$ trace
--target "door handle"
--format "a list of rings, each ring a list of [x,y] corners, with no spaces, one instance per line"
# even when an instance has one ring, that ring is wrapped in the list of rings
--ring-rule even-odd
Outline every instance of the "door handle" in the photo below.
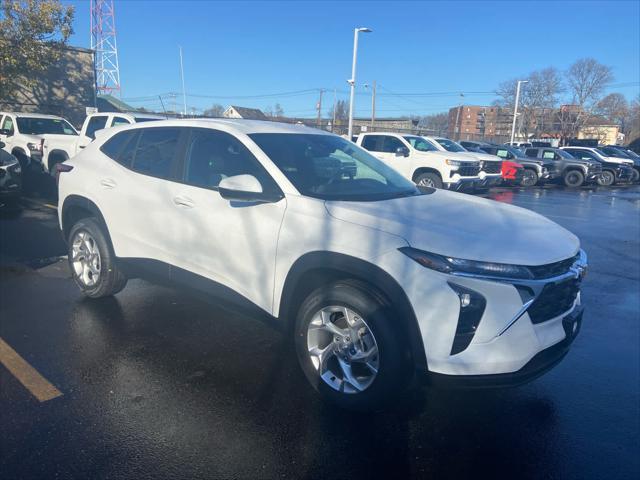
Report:
[[[87,146],[83,145],[79,145],[78,147],[79,149],[83,149]]]
[[[193,200],[187,197],[183,196],[177,196],[173,198],[173,203],[177,206],[188,208],[190,208],[194,207],[195,203]]]
[[[115,181],[111,179],[102,179],[100,183],[103,187],[111,189],[113,188],[117,185]]]

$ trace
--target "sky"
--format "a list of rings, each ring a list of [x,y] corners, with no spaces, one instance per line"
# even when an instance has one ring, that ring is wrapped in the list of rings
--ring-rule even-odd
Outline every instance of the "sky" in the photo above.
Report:
[[[326,117],[334,101],[334,88],[338,99],[348,99],[348,79],[351,75],[354,27],[370,27],[373,33],[360,34],[356,81],[355,116],[371,115],[371,83],[377,82],[377,117],[434,114],[459,104],[464,92],[464,104],[491,104],[498,83],[513,78],[525,78],[528,72],[552,65],[564,72],[577,58],[592,57],[612,68],[615,79],[609,91],[622,93],[631,100],[640,94],[640,1],[520,2],[516,1],[382,2],[293,2],[151,1],[115,0],[116,25],[122,99],[135,106],[163,110],[157,95],[161,95],[167,109],[182,108],[179,47],[183,48],[185,85],[188,109],[200,112],[214,103],[263,108],[279,103],[287,116],[314,117],[320,89],[325,89],[322,110]],[[62,1],[76,6],[72,45],[90,47],[90,1]]]

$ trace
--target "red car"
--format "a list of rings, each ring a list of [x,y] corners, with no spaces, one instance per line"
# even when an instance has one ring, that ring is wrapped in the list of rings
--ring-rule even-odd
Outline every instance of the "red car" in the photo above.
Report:
[[[520,185],[524,174],[524,168],[521,164],[508,160],[504,160],[502,163],[501,173],[503,184],[510,185]]]

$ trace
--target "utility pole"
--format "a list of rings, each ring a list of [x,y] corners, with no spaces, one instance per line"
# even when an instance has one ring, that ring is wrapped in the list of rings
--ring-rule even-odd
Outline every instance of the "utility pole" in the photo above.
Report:
[[[337,89],[334,88],[333,105],[333,110],[332,127],[331,132],[333,133],[335,128],[336,118],[336,114],[337,94]]]
[[[358,36],[360,32],[367,33],[371,32],[372,30],[368,28],[364,27],[354,29],[353,59],[352,64],[352,75],[348,82],[350,86],[350,103],[349,107],[348,130],[348,139],[351,140],[353,133],[353,120],[354,106],[355,92],[356,70],[357,55],[358,41]]]
[[[322,98],[324,90],[320,88],[319,95],[319,100],[317,106],[317,126],[321,128],[322,115],[321,117],[322,109]]]
[[[456,119],[454,131],[454,140],[459,141],[460,139],[460,126],[459,124],[460,114],[463,107],[463,102],[464,94],[462,93],[461,92],[460,97],[461,97],[459,106],[458,107],[456,113]]]
[[[372,84],[372,104],[371,125],[373,131],[375,121],[376,99],[376,81],[374,80]]]
[[[186,94],[184,78],[183,61],[182,47],[180,45],[179,49],[180,57],[180,63],[181,79],[182,83],[183,105],[183,116],[185,116],[186,118],[187,113]]]
[[[515,101],[513,118],[510,144],[513,144],[514,140],[516,123],[518,112],[517,114],[521,87],[521,83],[529,83],[525,80],[518,80],[517,83],[516,96]]]

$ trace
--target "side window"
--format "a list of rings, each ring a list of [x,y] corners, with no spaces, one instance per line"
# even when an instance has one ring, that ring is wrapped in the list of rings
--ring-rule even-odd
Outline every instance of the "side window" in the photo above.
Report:
[[[165,179],[172,179],[172,167],[179,140],[181,129],[168,127],[161,127],[159,128],[151,128],[141,129],[141,136],[137,144],[133,161],[132,169],[137,172],[147,175]]]
[[[376,135],[365,135],[362,144],[363,148],[369,151],[382,151],[382,146],[380,141],[383,137]]]
[[[137,142],[137,130],[129,130],[115,135],[104,143],[100,148],[103,153],[112,159],[125,166],[130,168],[134,150]]]
[[[398,138],[389,136],[385,136],[383,142],[382,151],[386,153],[395,153],[398,148],[406,147]]]
[[[7,116],[4,117],[1,128],[8,131],[8,135],[13,135],[14,133],[14,129],[13,122],[12,118],[7,115]]]
[[[525,155],[528,157],[533,158],[537,158],[538,156],[538,150],[536,149],[529,148],[525,150]]]
[[[192,129],[192,133],[186,147],[184,170],[184,181],[193,186],[216,189],[221,180],[228,177],[244,174],[252,175],[260,182],[265,193],[274,193],[278,191],[278,187],[273,180],[259,162],[241,141],[227,133],[210,129]]]
[[[114,117],[113,117],[111,125],[113,127],[120,125],[127,125],[131,123],[130,121],[125,118],[116,116]]]
[[[556,159],[556,155],[554,151],[550,150],[544,150],[543,153],[543,157],[541,157],[545,159],[549,159],[553,160]]]
[[[90,138],[95,139],[95,131],[105,128],[108,116],[93,116],[89,121],[86,131],[85,135]]]

